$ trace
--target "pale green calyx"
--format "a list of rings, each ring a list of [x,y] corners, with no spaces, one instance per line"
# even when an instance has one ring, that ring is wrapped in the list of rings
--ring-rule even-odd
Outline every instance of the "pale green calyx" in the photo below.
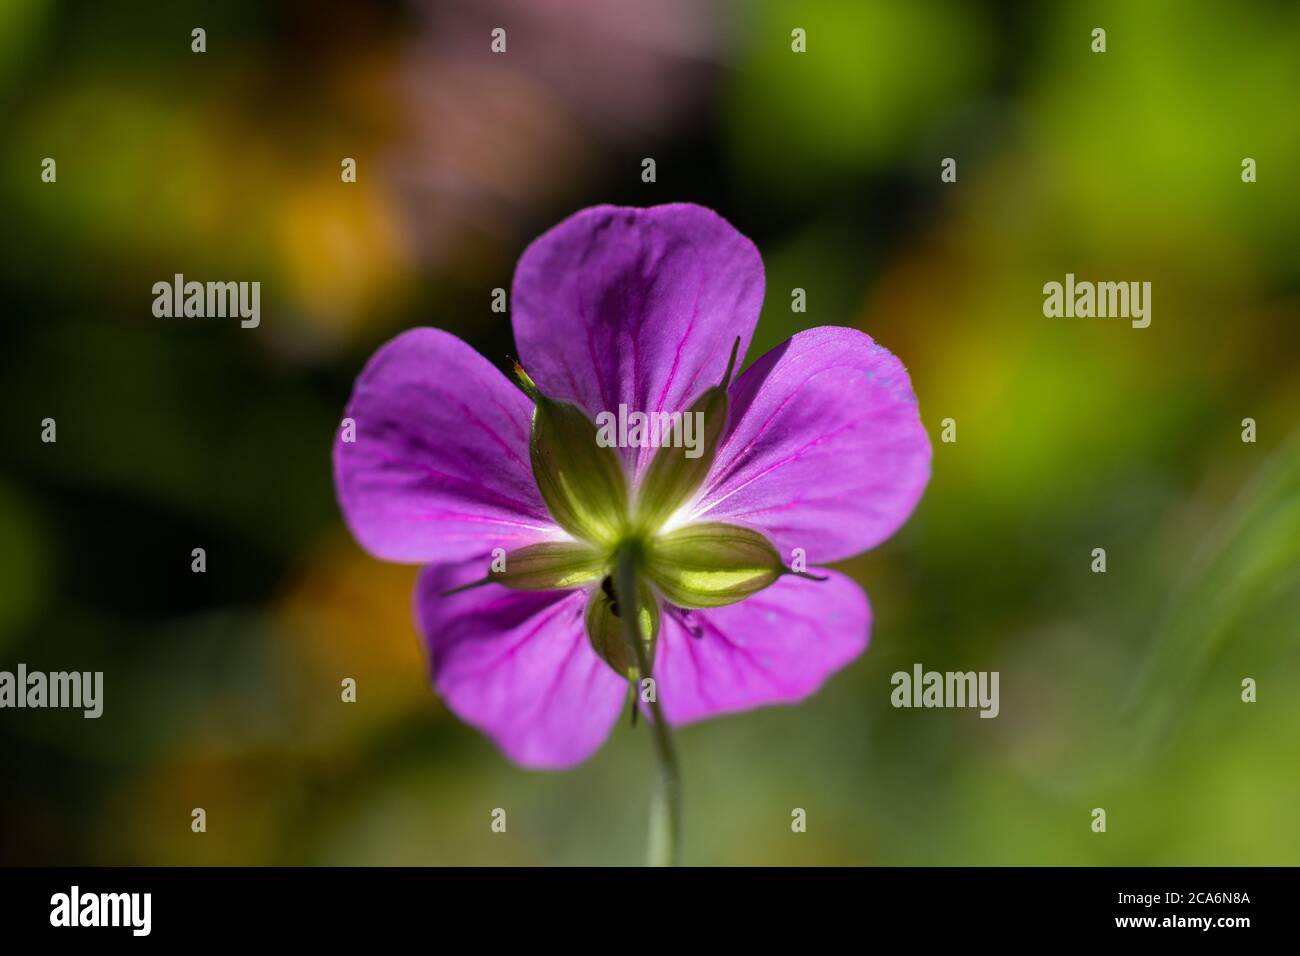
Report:
[[[590,589],[583,621],[593,649],[621,676],[636,681],[652,666],[661,619],[661,600],[681,608],[714,608],[741,601],[790,573],[769,541],[758,531],[718,522],[688,523],[665,531],[665,525],[688,506],[707,478],[727,423],[729,385],[738,352],[734,347],[722,382],[706,390],[689,406],[688,415],[701,415],[702,437],[697,455],[685,455],[683,443],[670,434],[655,453],[633,498],[618,450],[598,442],[598,429],[576,405],[547,397],[518,364],[514,371],[534,404],[530,450],[533,472],[540,493],[555,522],[575,540],[539,543],[505,554],[503,565],[468,587],[495,582],[518,590]],[[634,647],[632,634],[639,635],[640,648]]]
[[[786,571],[776,550],[764,536],[750,529],[718,522],[691,524],[657,537],[650,543],[646,572],[660,593],[671,603],[684,608],[704,608],[719,607],[738,602],[775,582]]]
[[[606,575],[589,597],[584,619],[589,641],[596,652],[617,674],[635,681],[641,676],[636,653],[629,644],[628,631],[624,616],[630,609],[618,601],[614,575]],[[639,581],[639,597],[636,608],[639,624],[636,632],[642,641],[648,666],[653,665],[655,647],[660,625],[660,609],[646,581]]]
[[[485,578],[466,584],[447,593],[454,593],[489,583],[499,583],[516,590],[533,591],[557,590],[575,588],[596,580],[604,573],[605,561],[600,551],[583,542],[541,542],[516,550],[504,556],[499,567],[494,567]]]
[[[516,372],[535,405],[530,443],[530,455],[533,473],[540,493],[556,523],[574,537],[598,546],[611,547],[628,531],[628,492],[626,479],[616,449],[599,445],[595,425],[573,404],[544,396],[520,366],[516,365]]]
[[[687,503],[704,482],[715,458],[718,444],[726,425],[729,408],[728,390],[739,346],[739,338],[734,343],[722,383],[708,389],[693,403],[655,454],[646,472],[637,495],[635,523],[638,528],[652,531],[660,527],[682,506]],[[687,426],[686,415],[702,423],[701,453],[694,458],[684,453],[683,442],[677,432]]]

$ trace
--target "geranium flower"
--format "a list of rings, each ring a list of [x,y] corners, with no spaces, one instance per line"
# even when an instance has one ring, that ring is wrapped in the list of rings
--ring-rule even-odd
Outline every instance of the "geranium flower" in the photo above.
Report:
[[[731,381],[751,338],[764,294],[764,270],[756,247],[717,214],[696,205],[675,204],[643,209],[602,206],[581,211],[537,239],[522,255],[513,280],[512,315],[519,360],[519,386],[463,342],[440,329],[412,329],[382,346],[360,374],[345,415],[355,422],[355,441],[335,441],[335,485],[343,514],[357,541],[378,559],[426,564],[415,591],[415,614],[427,648],[433,684],[452,711],[490,736],[512,760],[529,767],[559,768],[579,763],[600,747],[625,704],[629,681],[648,667],[663,720],[674,725],[769,704],[799,702],[864,650],[871,616],[865,593],[846,576],[819,567],[875,547],[906,521],[928,481],[931,451],[907,373],[899,360],[858,329],[823,327],[798,333]],[[704,428],[697,458],[681,447],[604,447],[595,422],[620,407],[646,413],[700,413]],[[631,607],[645,646],[622,639]]]

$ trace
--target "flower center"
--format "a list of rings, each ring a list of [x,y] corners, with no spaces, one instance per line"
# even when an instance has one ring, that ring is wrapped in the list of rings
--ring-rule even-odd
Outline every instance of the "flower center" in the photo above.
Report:
[[[744,527],[717,522],[675,521],[688,507],[706,480],[726,425],[729,406],[727,391],[736,359],[737,341],[721,383],[704,391],[682,415],[670,417],[668,435],[663,435],[635,493],[631,493],[619,453],[579,407],[546,396],[517,363],[514,370],[534,406],[530,445],[531,466],[540,493],[556,523],[572,538],[531,545],[505,555],[504,566],[469,587],[492,581],[521,590],[590,589],[584,623],[593,648],[618,674],[634,678],[652,664],[663,604],[672,609],[714,608],[738,602],[791,572],[764,535]],[[688,428],[699,430],[693,437],[682,434]]]

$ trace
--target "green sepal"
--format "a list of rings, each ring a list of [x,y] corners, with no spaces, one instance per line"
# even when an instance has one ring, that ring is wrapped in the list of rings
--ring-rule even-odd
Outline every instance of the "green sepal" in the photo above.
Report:
[[[762,534],[742,527],[715,522],[689,525],[654,539],[649,548],[646,572],[667,601],[683,608],[713,608],[735,603],[769,586],[788,571],[783,565],[775,548]]]
[[[596,427],[576,405],[546,397],[521,368],[516,365],[516,372],[535,405],[530,443],[530,455],[533,473],[540,493],[556,523],[571,535],[584,541],[607,546],[614,544],[626,530],[628,507],[627,481],[616,449],[598,444]]]
[[[612,577],[606,576],[601,586],[592,590],[585,612],[585,626],[591,645],[598,655],[621,677],[635,681],[641,677],[635,652],[629,643],[628,631],[621,616]],[[642,637],[648,667],[653,668],[654,653],[660,625],[660,613],[658,602],[643,579],[639,584],[639,596],[638,607],[640,622],[639,632]]]
[[[703,483],[712,465],[720,439],[726,426],[729,407],[728,390],[740,343],[738,338],[734,344],[724,377],[720,384],[711,387],[696,399],[657,450],[642,480],[637,499],[635,524],[643,531],[654,532],[664,524],[682,505],[686,504]],[[688,457],[684,441],[685,417],[699,414],[702,425],[698,457]]]
[[[504,570],[489,572],[489,580],[517,590],[534,591],[571,589],[598,579],[605,570],[605,561],[599,551],[582,542],[542,542],[507,553],[504,559]]]

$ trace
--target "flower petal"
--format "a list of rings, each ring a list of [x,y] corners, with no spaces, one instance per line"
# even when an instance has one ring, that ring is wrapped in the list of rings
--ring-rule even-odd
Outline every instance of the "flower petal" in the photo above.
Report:
[[[434,687],[453,712],[491,737],[512,761],[533,768],[563,768],[582,762],[604,742],[624,705],[627,686],[591,648],[584,629],[583,616],[588,594],[582,590],[539,592],[512,591],[495,584],[443,597],[444,592],[482,575],[477,561],[461,566],[433,565],[421,572],[415,593],[416,617],[427,648]]]
[[[744,524],[767,535],[787,563],[796,547],[803,549],[808,565],[837,561],[869,549],[890,536],[908,518],[929,480],[931,449],[906,370],[897,358],[858,329],[821,327],[799,333],[755,362],[731,387],[731,419],[703,492],[689,519]]]
[[[521,257],[514,277],[512,307],[515,336],[522,364],[545,393],[579,404],[594,420],[601,411],[617,413],[621,403],[631,412],[680,412],[704,390],[722,379],[734,341],[740,338],[740,355],[744,356],[762,304],[764,279],[762,260],[753,244],[713,211],[688,203],[644,208],[597,206],[575,214],[534,241]],[[639,476],[653,449],[625,449],[625,460]]]
[[[670,723],[685,723],[715,715],[772,704],[797,702],[815,693],[829,676],[859,655],[867,645],[871,614],[865,593],[851,580],[840,573],[818,570],[829,578],[822,582],[788,576],[742,602],[727,607],[689,612],[688,621],[700,636],[692,636],[674,613],[664,612],[654,673],[659,701]]]
[[[464,342],[441,330],[424,328],[407,331],[378,349],[358,378],[344,416],[355,420],[355,442],[345,442],[342,428],[333,448],[336,492],[346,523],[364,548],[380,559],[410,562],[453,561],[488,553],[494,547],[513,549],[559,534],[533,482],[528,449],[532,404],[504,375]]]

